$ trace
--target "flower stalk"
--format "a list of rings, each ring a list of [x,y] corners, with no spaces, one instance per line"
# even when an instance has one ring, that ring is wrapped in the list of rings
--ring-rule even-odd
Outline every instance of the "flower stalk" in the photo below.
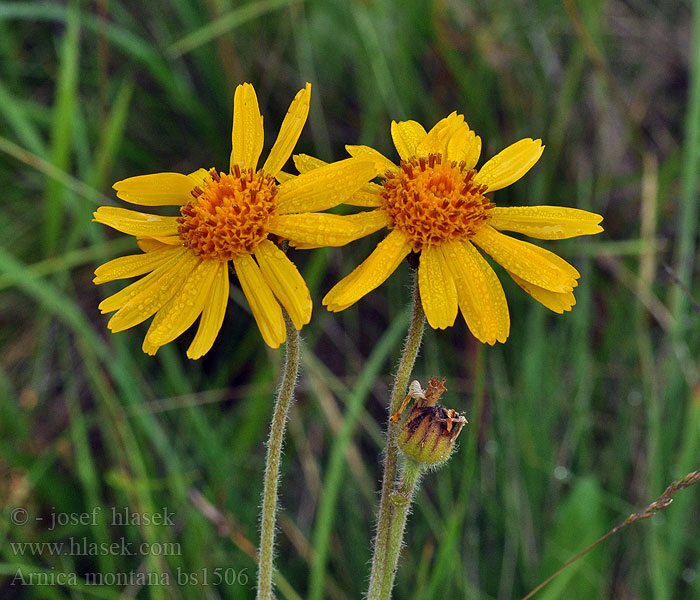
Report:
[[[374,546],[369,588],[367,596],[368,600],[380,600],[388,557],[388,548],[395,506],[391,499],[394,494],[397,475],[398,451],[398,425],[389,420],[387,432],[384,469],[376,534]],[[422,339],[425,320],[425,316],[421,302],[420,293],[416,273],[413,289],[413,306],[411,319],[404,347],[396,374],[387,413],[391,415],[397,412],[405,396],[409,381]]]
[[[408,458],[405,462],[398,491],[391,495],[391,499],[393,506],[393,512],[388,539],[386,558],[380,596],[380,600],[389,600],[393,586],[397,569],[398,560],[403,542],[404,531],[414,496],[426,467]]]
[[[261,517],[261,537],[258,564],[257,600],[272,600],[272,585],[275,532],[279,478],[279,468],[286,424],[289,410],[294,398],[294,390],[298,374],[300,354],[300,341],[299,334],[286,311],[284,311],[287,338],[282,378],[275,402],[267,449]]]

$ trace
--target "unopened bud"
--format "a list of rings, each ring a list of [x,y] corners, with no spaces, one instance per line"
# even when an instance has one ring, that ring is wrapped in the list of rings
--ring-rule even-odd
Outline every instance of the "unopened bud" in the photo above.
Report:
[[[418,463],[431,466],[440,464],[448,459],[455,445],[456,440],[467,420],[462,413],[448,409],[436,403],[445,390],[444,383],[433,376],[427,389],[424,393],[416,381],[411,384],[411,392],[404,403],[404,410],[411,398],[417,400],[409,413],[400,426],[398,440],[399,447],[406,456]],[[397,415],[393,416],[392,421],[398,420]]]

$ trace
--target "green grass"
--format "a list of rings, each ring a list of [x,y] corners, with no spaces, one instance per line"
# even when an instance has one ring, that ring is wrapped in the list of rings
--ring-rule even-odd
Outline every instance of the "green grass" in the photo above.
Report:
[[[503,277],[513,324],[507,345],[483,347],[470,336],[461,318],[447,331],[428,330],[414,374],[424,384],[431,375],[447,376],[446,403],[469,417],[456,454],[446,466],[426,477],[409,521],[395,598],[519,598],[594,540],[700,464],[700,316],[664,267],[668,264],[693,297],[700,298],[697,260],[700,135],[700,3],[604,3],[598,0],[472,3],[315,0],[252,2],[169,0],[157,3],[77,2],[0,2],[0,185],[3,191],[0,231],[0,597],[35,599],[144,598],[148,599],[252,598],[265,436],[282,355],[265,347],[236,284],[222,332],[210,354],[195,363],[184,358],[191,332],[150,358],[140,352],[145,325],[112,336],[96,305],[121,284],[92,285],[93,267],[136,248],[129,240],[90,221],[96,205],[117,203],[110,184],[127,176],[228,164],[233,89],[244,80],[255,84],[265,121],[267,151],[291,99],[307,80],[313,83],[311,115],[296,149],[329,160],[345,157],[344,144],[367,143],[395,158],[389,127],[391,119],[415,119],[428,126],[457,109],[482,137],[485,159],[521,137],[542,137],[547,147],[541,161],[524,179],[494,196],[501,205],[552,204],[582,207],[605,215],[604,235],[548,245],[582,271],[575,309],[563,316],[551,315]],[[343,313],[329,314],[319,302],[325,292],[369,253],[379,235],[338,250],[292,252],[314,298],[315,312],[304,336],[303,370],[283,458],[277,589],[280,598],[359,598],[365,589],[379,482],[385,407],[405,325],[409,274],[403,264],[386,284]],[[661,514],[624,529],[539,592],[538,598],[687,598],[700,596],[700,490],[690,488]],[[143,554],[20,554],[17,542],[67,542],[71,537],[99,544],[149,544]],[[173,512],[175,525],[112,525],[109,511],[127,506],[136,513]],[[86,585],[88,573],[133,575],[141,572],[169,578],[169,585]],[[76,585],[12,585],[18,567],[25,574],[77,574]],[[47,528],[52,513],[86,513],[100,507],[98,522]],[[14,508],[26,508],[31,519],[23,527],[10,521]],[[166,544],[177,550],[164,557],[153,550]],[[228,575],[230,585],[216,582],[216,573]]]

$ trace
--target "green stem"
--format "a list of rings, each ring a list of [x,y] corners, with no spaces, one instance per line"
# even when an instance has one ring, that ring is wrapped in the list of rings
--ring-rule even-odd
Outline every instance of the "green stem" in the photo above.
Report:
[[[683,162],[679,208],[679,224],[675,250],[676,274],[682,285],[673,287],[671,298],[671,311],[674,318],[672,330],[673,340],[678,344],[687,333],[687,311],[688,301],[681,287],[691,288],[698,226],[698,198],[697,189],[700,176],[700,2],[696,0],[693,4],[693,35],[690,53],[690,71],[689,94],[686,113],[685,136],[683,147]]]
[[[423,472],[423,467],[419,464],[410,459],[405,461],[401,483],[397,492],[392,495],[391,499],[394,506],[394,510],[389,533],[386,559],[380,599],[385,600],[390,599],[396,573],[406,523],[413,497]]]
[[[390,421],[388,425],[384,469],[378,519],[367,600],[380,600],[387,561],[387,550],[393,516],[394,506],[391,500],[396,482],[398,450],[397,441],[399,427]],[[425,316],[422,308],[416,272],[413,291],[413,309],[406,341],[395,377],[389,405],[389,415],[395,414],[407,392],[409,380],[422,339]]]
[[[287,333],[286,350],[281,383],[276,397],[267,450],[261,518],[261,538],[258,565],[257,600],[272,600],[272,587],[275,522],[277,507],[277,493],[279,481],[279,468],[285,428],[289,410],[294,397],[294,390],[298,374],[300,351],[299,334],[285,310],[284,315]]]

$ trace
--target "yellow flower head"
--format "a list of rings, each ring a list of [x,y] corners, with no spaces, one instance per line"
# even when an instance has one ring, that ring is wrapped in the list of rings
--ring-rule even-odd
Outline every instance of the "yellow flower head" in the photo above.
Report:
[[[179,205],[180,216],[162,216],[113,207],[100,207],[94,214],[95,220],[137,238],[142,254],[117,258],[95,269],[95,284],[148,274],[99,304],[102,313],[117,311],[107,325],[113,333],[135,326],[155,314],[142,346],[145,353],[155,354],[158,348],[179,336],[201,316],[197,332],[186,354],[196,360],[210,349],[222,325],[229,294],[229,260],[232,264],[265,342],[274,349],[287,339],[281,305],[286,309],[297,330],[310,321],[312,303],[306,284],[294,265],[269,237],[271,233],[285,239],[301,223],[313,228],[314,219],[335,216],[314,214],[340,204],[378,173],[374,160],[349,158],[294,178],[281,172],[298,139],[308,116],[311,85],[307,84],[294,98],[263,168],[256,170],[264,142],[263,123],[254,89],[250,84],[239,85],[235,91],[230,168],[228,173],[202,169],[188,175],[176,173],[160,173],[129,178],[113,185],[118,197],[127,202],[149,206]],[[346,243],[341,235],[338,243]]]
[[[351,156],[374,158],[386,173],[381,185],[368,184],[346,202],[360,206],[373,206],[375,210],[350,217],[371,223],[365,234],[385,227],[391,231],[362,264],[330,290],[322,302],[332,311],[344,310],[386,280],[410,252],[419,254],[418,282],[423,306],[429,325],[441,329],[453,325],[459,307],[471,332],[481,341],[492,345],[507,340],[510,327],[509,313],[504,293],[497,276],[476,247],[480,248],[503,266],[516,283],[543,305],[558,313],[570,310],[575,303],[573,290],[580,275],[574,267],[553,253],[532,244],[504,235],[499,231],[511,231],[542,239],[562,239],[602,232],[599,215],[578,209],[546,206],[496,207],[486,194],[508,186],[522,177],[539,160],[544,148],[540,140],[523,139],[508,147],[475,170],[481,149],[481,140],[468,126],[462,115],[451,113],[428,132],[416,121],[392,122],[391,134],[402,162],[397,166],[374,149],[364,146],[347,146]],[[319,165],[317,160],[302,156],[296,158],[298,169],[304,173]]]

